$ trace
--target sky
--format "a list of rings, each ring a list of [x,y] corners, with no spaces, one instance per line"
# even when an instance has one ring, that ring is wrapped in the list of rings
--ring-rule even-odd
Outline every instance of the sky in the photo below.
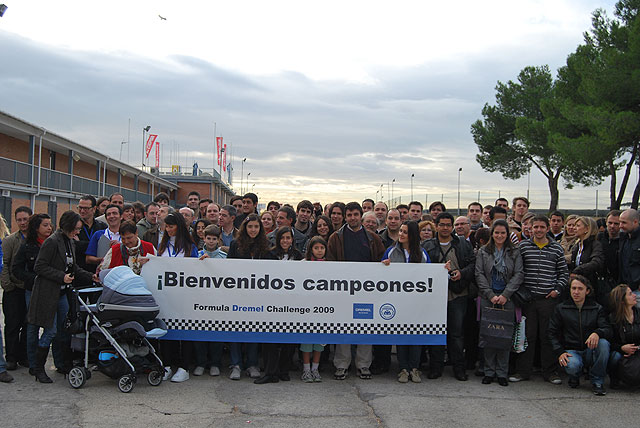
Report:
[[[107,4],[83,1],[2,0],[9,8],[0,20],[0,45],[2,49],[0,109],[118,159],[140,165],[143,127],[149,125],[161,144],[163,168],[178,163],[189,170],[195,160],[203,170],[213,166],[214,132],[227,143],[233,163],[233,190],[254,191],[262,201],[275,200],[296,204],[302,198],[325,203],[369,198],[407,202],[411,197],[429,203],[442,198],[448,207],[456,207],[459,176],[462,207],[479,198],[485,205],[499,196],[510,198],[529,193],[533,208],[548,208],[549,198],[545,178],[534,170],[529,179],[505,180],[500,174],[484,172],[474,159],[478,152],[469,130],[485,103],[494,103],[496,81],[514,80],[524,66],[548,64],[554,73],[583,39],[595,8],[605,8],[611,16],[613,1],[572,0],[466,1],[453,2],[389,1],[249,1],[227,2],[111,1]],[[597,189],[599,209],[606,209],[609,183],[607,179],[598,187],[560,191],[560,208],[594,208]]]

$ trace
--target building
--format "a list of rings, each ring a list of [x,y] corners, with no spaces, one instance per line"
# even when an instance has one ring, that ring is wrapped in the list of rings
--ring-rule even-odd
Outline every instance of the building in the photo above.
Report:
[[[34,212],[45,212],[49,214],[55,225],[61,212],[75,208],[81,195],[107,196],[116,192],[122,193],[126,202],[140,201],[146,204],[160,191],[168,194],[174,206],[183,204],[189,191],[199,185],[204,189],[203,196],[214,195],[217,201],[226,201],[234,194],[217,176],[205,175],[197,181],[193,178],[184,179],[173,174],[161,175],[157,171],[153,174],[134,167],[42,128],[0,111],[0,211],[12,230],[16,230],[12,220],[15,208],[22,205],[30,206]]]

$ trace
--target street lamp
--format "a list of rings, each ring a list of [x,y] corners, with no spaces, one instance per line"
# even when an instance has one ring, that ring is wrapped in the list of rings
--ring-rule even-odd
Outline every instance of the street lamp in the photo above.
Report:
[[[246,184],[246,189],[248,189],[249,183],[249,177],[251,174],[251,173],[250,171],[247,175]]]
[[[151,128],[149,125],[143,128],[142,139],[142,157],[141,164],[143,168],[145,165],[144,161],[145,159],[145,133],[148,133]]]
[[[414,200],[413,195],[413,185],[414,173],[412,173],[411,176],[411,201],[413,201]]]
[[[462,169],[462,167],[460,167],[458,171],[458,186],[457,203],[458,201],[457,212],[458,216],[459,216],[461,211],[460,210],[460,180]]]
[[[383,192],[382,188],[383,190],[384,183],[380,185],[380,188],[381,200],[384,200],[384,196]]]
[[[128,144],[128,142],[126,141],[122,141],[121,143],[119,159],[121,162],[122,158],[122,147],[124,144]]]
[[[391,183],[391,199],[390,203],[393,203],[394,197],[394,184],[396,180],[395,178],[394,178]]]
[[[246,162],[247,158],[245,158],[247,157],[243,158],[241,166],[241,185],[240,192],[242,195],[243,185],[243,178],[244,176],[243,171],[244,163]]]

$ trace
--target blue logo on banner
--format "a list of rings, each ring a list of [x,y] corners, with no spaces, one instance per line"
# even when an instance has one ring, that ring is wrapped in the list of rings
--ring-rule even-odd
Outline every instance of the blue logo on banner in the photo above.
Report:
[[[390,320],[395,317],[396,313],[396,309],[393,305],[389,303],[384,303],[386,304],[381,305],[379,312],[381,317],[385,320]]]
[[[374,308],[374,304],[362,303],[353,303],[353,319],[373,319]]]

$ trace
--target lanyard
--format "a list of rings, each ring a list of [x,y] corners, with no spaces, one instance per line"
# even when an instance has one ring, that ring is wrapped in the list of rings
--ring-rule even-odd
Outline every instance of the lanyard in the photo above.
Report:
[[[177,257],[177,253],[174,245],[173,245],[169,242],[167,242],[167,251],[169,255],[169,257]],[[173,247],[173,253],[171,252],[172,250]]]
[[[90,239],[91,238],[91,234],[88,232],[92,229],[87,230],[86,226],[84,225],[83,224],[83,229],[85,232],[88,239]]]

